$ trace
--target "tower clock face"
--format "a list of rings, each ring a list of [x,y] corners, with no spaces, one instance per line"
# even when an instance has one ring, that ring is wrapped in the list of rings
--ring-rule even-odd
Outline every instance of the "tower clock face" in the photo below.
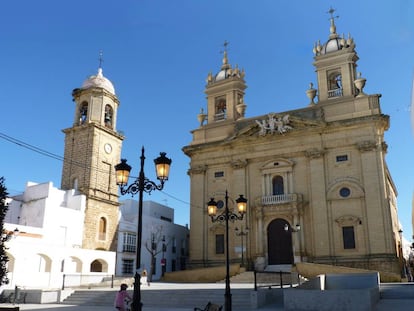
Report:
[[[112,146],[108,143],[107,142],[104,146],[104,148],[105,152],[109,154],[110,153],[112,152]]]

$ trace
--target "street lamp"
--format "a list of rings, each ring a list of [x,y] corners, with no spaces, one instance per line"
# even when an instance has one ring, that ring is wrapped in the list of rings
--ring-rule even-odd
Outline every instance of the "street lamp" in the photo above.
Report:
[[[291,231],[292,232],[299,232],[301,228],[300,224],[296,224],[295,229],[292,227],[291,227],[286,223],[284,227],[285,232]]]
[[[236,235],[241,237],[241,243],[242,255],[242,259],[241,264],[243,268],[244,266],[244,243],[243,245],[244,236],[246,236],[246,248],[247,246],[247,238],[248,232],[249,230],[247,226],[243,231],[243,227],[242,225],[240,231],[239,228],[235,227]]]
[[[284,231],[287,232],[297,233],[298,232],[302,229],[301,228],[300,224],[296,224],[295,227],[295,228],[289,225],[291,224],[285,223],[284,227]],[[300,236],[298,241],[299,243],[299,251],[300,261],[302,261],[301,243]],[[294,256],[295,254],[295,248],[292,242],[292,255]],[[293,261],[295,261],[294,257],[293,259]]]
[[[116,182],[120,189],[121,194],[124,195],[128,193],[133,196],[138,193],[139,194],[138,217],[137,239],[136,256],[136,269],[134,279],[134,284],[133,301],[132,305],[133,311],[141,311],[142,309],[140,282],[140,274],[139,270],[141,266],[141,256],[142,234],[142,221],[143,199],[143,192],[151,193],[154,190],[162,190],[165,182],[168,180],[170,166],[172,161],[166,157],[166,153],[161,152],[159,157],[154,160],[157,178],[160,182],[159,186],[154,182],[146,178],[144,172],[144,163],[145,161],[144,150],[143,146],[140,159],[140,170],[138,178],[131,184],[127,187],[131,167],[126,163],[126,159],[122,159],[120,163],[115,166],[116,174]]]
[[[229,255],[229,220],[233,222],[237,220],[242,220],[245,213],[247,209],[247,200],[241,195],[237,200],[236,198],[236,203],[239,215],[229,211],[228,204],[228,192],[226,189],[225,196],[225,209],[223,213],[216,216],[217,212],[217,203],[212,197],[208,204],[208,216],[210,216],[213,223],[216,222],[225,222],[226,238],[226,267],[225,290],[225,311],[232,311],[232,302],[230,286]]]

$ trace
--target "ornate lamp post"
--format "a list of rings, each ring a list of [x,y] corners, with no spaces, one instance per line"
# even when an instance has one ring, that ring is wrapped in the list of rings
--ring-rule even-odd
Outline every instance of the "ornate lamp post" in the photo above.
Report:
[[[298,232],[302,229],[301,228],[300,224],[296,224],[294,229],[289,223],[288,225],[287,222],[284,227],[284,231],[287,232],[297,233]],[[299,236],[299,247],[300,261],[302,261],[301,243],[300,238]],[[292,255],[294,256],[295,254],[295,249],[292,242]],[[293,259],[294,262],[294,257]]]
[[[284,229],[287,233],[288,231],[295,232],[299,232],[301,228],[300,224],[296,224],[295,229],[292,227],[291,227],[287,224],[285,224]]]
[[[144,150],[143,146],[140,159],[140,170],[138,178],[131,184],[127,187],[131,167],[126,163],[126,159],[122,159],[120,163],[115,166],[116,174],[116,182],[120,189],[121,194],[124,195],[128,193],[133,196],[138,193],[139,194],[138,217],[137,242],[136,253],[136,269],[134,279],[133,303],[132,305],[133,311],[141,311],[142,309],[140,282],[141,253],[142,239],[142,220],[143,198],[143,192],[151,193],[154,190],[163,190],[164,182],[168,180],[169,171],[172,160],[166,157],[166,153],[161,152],[159,157],[154,160],[157,178],[160,182],[159,185],[145,177],[144,170],[144,163],[145,161]]]
[[[229,211],[228,204],[228,192],[226,189],[225,196],[225,211],[221,214],[216,216],[217,212],[217,203],[212,197],[208,204],[208,216],[210,216],[213,223],[216,222],[225,222],[226,240],[225,242],[226,246],[225,250],[226,260],[226,267],[225,290],[225,311],[232,311],[232,301],[230,285],[229,252],[229,220],[233,222],[237,220],[242,220],[245,213],[247,209],[247,200],[241,195],[237,200],[236,198],[236,203],[239,215]]]
[[[245,236],[246,238],[246,248],[247,246],[247,237],[249,229],[247,226],[243,231],[243,227],[242,225],[240,231],[237,227],[235,228],[236,234],[236,235],[241,237],[241,241],[242,255],[242,259],[241,264],[244,268],[244,246],[243,241]]]

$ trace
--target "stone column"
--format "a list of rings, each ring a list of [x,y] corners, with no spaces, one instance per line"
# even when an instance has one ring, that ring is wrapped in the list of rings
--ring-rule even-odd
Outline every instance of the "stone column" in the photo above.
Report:
[[[314,149],[305,152],[309,160],[309,206],[312,216],[311,229],[309,232],[311,235],[310,239],[312,239],[313,249],[312,253],[316,257],[331,255],[330,246],[330,231],[329,229],[332,225],[329,220],[326,199],[326,187],[324,161],[324,150]]]
[[[190,230],[190,261],[208,261],[208,225],[207,223],[209,219],[206,212],[205,200],[208,199],[205,187],[206,181],[205,179],[207,167],[205,166],[198,166],[190,169],[188,173],[191,179],[190,202],[191,202],[190,213],[190,221],[191,225]]]
[[[362,179],[364,182],[363,186],[365,191],[365,201],[364,208],[366,209],[367,225],[368,229],[366,232],[371,253],[389,253],[393,251],[393,243],[389,232],[392,231],[392,222],[388,205],[386,193],[383,192],[386,187],[386,177],[383,173],[387,171],[383,166],[384,162],[378,149],[379,147],[375,141],[365,141],[356,145],[360,151],[361,163],[361,167]]]

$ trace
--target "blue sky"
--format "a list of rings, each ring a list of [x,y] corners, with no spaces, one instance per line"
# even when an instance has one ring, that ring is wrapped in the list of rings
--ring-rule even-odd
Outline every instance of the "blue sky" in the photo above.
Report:
[[[391,116],[391,126],[385,137],[389,147],[386,159],[398,191],[399,214],[406,239],[412,236],[411,208],[414,185],[414,169],[412,163],[414,149],[410,118],[410,102],[413,76],[414,48],[414,3],[409,0],[382,1],[354,0],[343,1],[209,0],[154,0],[94,1],[13,0],[1,3],[0,16],[0,98],[2,113],[0,132],[57,155],[63,156],[64,136],[61,130],[72,125],[74,114],[71,90],[81,86],[86,77],[97,72],[99,51],[103,51],[103,74],[112,81],[121,104],[118,113],[118,129],[125,133],[122,156],[128,159],[136,176],[141,145],[146,147],[146,176],[154,180],[152,159],[164,150],[173,161],[171,174],[164,191],[144,197],[175,207],[176,223],[185,224],[189,222],[189,160],[180,149],[191,141],[190,131],[199,126],[196,117],[201,107],[206,108],[204,89],[208,71],[217,72],[220,67],[224,39],[230,42],[228,49],[230,63],[245,69],[247,117],[301,108],[309,104],[305,92],[310,82],[316,83],[312,49],[315,41],[325,42],[329,34],[329,6],[336,8],[337,33],[350,33],[354,39],[359,57],[358,69],[367,80],[364,91],[369,94],[381,93],[382,112]],[[0,164],[0,176],[6,177],[6,186],[11,194],[22,192],[27,181],[42,182],[51,181],[60,188],[62,161],[32,151],[0,138],[2,157]]]

